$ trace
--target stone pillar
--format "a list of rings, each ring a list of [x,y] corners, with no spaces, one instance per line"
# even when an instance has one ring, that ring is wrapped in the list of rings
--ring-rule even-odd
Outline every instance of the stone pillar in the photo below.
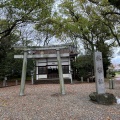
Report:
[[[72,77],[73,71],[71,67],[71,63],[70,58],[69,56],[69,72],[70,76],[71,84],[73,83],[73,78]]]
[[[16,85],[18,85],[18,80],[15,81]]]
[[[31,71],[31,83],[33,86],[34,82],[34,71]]]
[[[70,76],[71,84],[73,84],[73,77],[72,79],[73,70],[70,68],[69,72]]]
[[[87,82],[89,83],[89,78],[87,78]]]
[[[3,86],[4,88],[7,84],[7,77],[5,75],[3,82]]]
[[[99,94],[104,94],[105,93],[105,89],[104,78],[103,65],[102,57],[102,53],[100,52],[95,52],[94,55],[94,66],[95,74],[96,88],[96,92]]]
[[[109,89],[114,89],[115,87],[115,83],[114,79],[109,79]]]
[[[20,96],[23,96],[24,95],[25,85],[26,76],[27,62],[27,51],[24,51],[23,61],[22,74],[21,81],[20,92]]]
[[[73,77],[72,79],[73,70],[70,70],[71,78],[71,85],[73,82]]]
[[[81,81],[83,84],[83,77],[81,77]]]
[[[59,49],[55,49],[57,50],[57,55],[58,67],[59,75],[60,87],[60,91],[63,96],[65,93],[65,87],[64,83],[63,74],[61,62],[60,51]]]
[[[3,82],[3,87],[7,86],[7,77],[5,75]]]
[[[7,86],[6,85],[6,81],[4,79],[3,81],[3,87]]]

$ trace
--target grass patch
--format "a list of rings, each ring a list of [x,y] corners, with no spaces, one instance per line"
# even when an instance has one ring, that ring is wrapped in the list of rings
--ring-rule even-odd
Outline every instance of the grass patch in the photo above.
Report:
[[[120,71],[118,71],[114,73],[117,75],[120,75]]]

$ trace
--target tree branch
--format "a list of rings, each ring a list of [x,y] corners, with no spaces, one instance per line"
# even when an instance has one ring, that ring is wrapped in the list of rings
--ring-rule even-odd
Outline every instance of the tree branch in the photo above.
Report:
[[[107,25],[110,30],[112,34],[115,38],[119,46],[120,46],[120,42],[117,35],[116,35],[110,25],[104,22],[102,22],[106,25],[106,27]]]
[[[101,14],[105,16],[111,14],[112,15],[113,14],[120,15],[120,13],[116,12],[108,12]]]
[[[100,2],[96,0],[87,0],[92,3],[97,4]]]

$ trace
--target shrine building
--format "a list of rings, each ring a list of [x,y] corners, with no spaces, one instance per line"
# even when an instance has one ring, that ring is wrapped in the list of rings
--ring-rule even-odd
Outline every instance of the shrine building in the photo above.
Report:
[[[61,62],[63,73],[63,78],[66,79],[71,79],[72,81],[72,74],[75,74],[75,71],[74,73],[71,66],[71,62],[74,61],[78,53],[77,52],[77,47],[73,46],[75,45],[67,44],[63,44],[65,45],[58,45],[50,46],[46,46],[50,49],[41,50],[37,51],[34,51],[34,54],[37,55],[41,55],[41,57],[40,58],[36,58],[36,80],[51,79],[59,78],[58,68],[57,53],[56,49],[53,48],[56,47],[60,48],[60,52]],[[62,48],[59,47],[64,47]]]

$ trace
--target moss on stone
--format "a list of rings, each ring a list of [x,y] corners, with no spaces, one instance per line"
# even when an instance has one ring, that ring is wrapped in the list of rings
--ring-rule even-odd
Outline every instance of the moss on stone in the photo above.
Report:
[[[100,94],[99,94],[95,92],[94,92],[89,95],[90,99],[91,100],[98,103],[98,104],[109,105],[116,103],[116,99],[114,95],[110,93]]]

